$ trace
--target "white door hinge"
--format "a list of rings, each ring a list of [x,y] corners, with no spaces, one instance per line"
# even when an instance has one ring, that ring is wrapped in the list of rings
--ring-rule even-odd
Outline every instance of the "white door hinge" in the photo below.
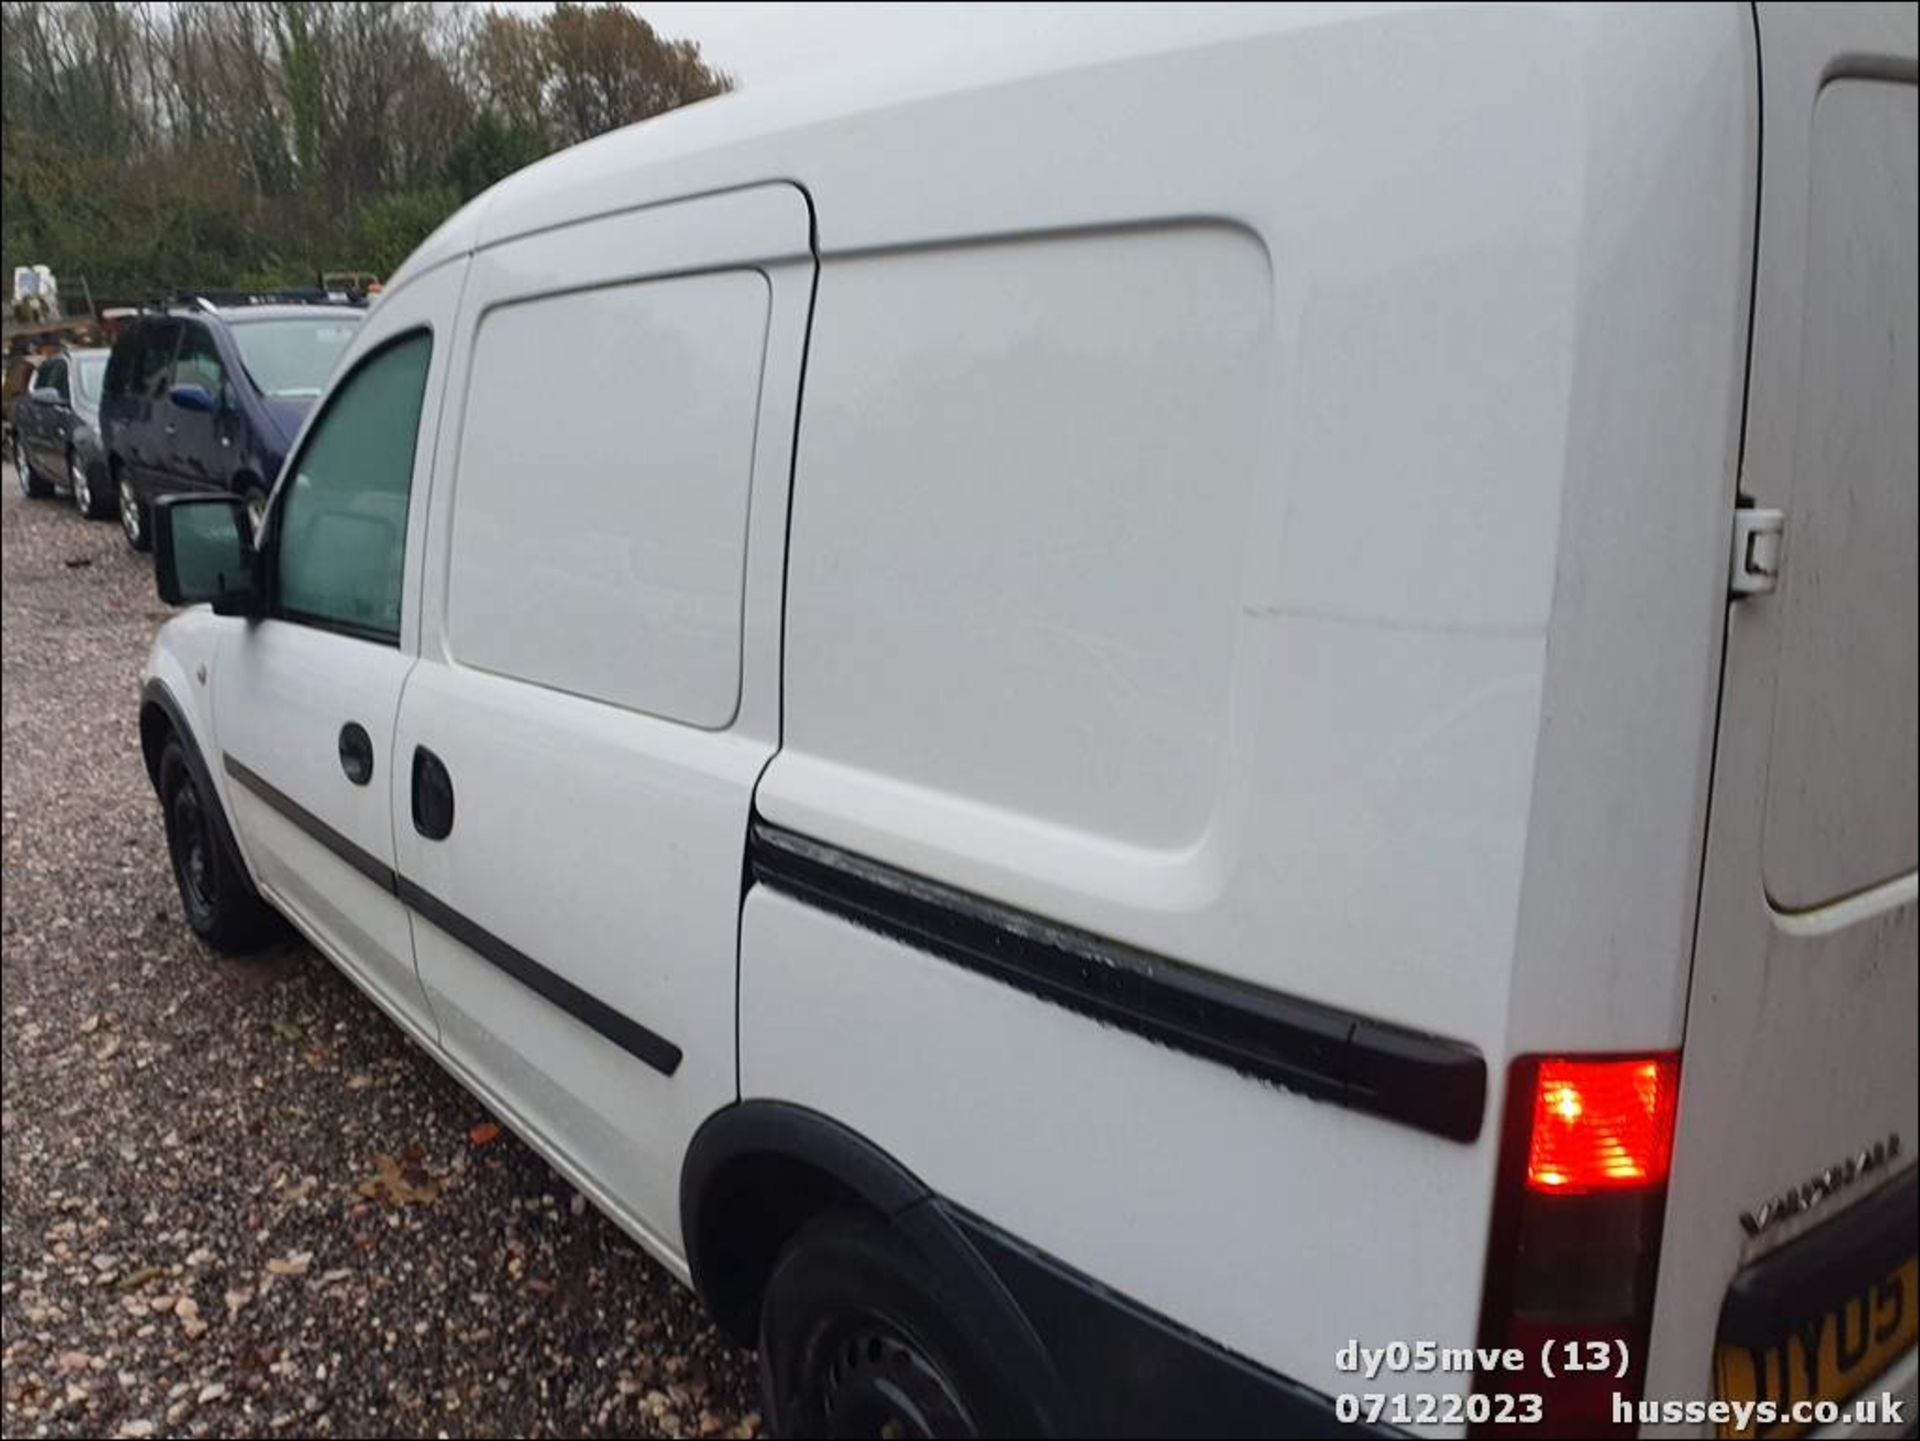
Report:
[[[1746,507],[1735,510],[1732,550],[1731,593],[1735,598],[1774,591],[1779,577],[1785,526],[1785,513],[1778,509]]]

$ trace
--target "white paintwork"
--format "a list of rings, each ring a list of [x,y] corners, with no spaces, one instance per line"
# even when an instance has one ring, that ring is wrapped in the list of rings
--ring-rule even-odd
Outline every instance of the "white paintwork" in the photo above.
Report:
[[[1347,1337],[1444,1337],[1463,1345],[1473,1335],[1480,1291],[1461,1284],[1461,1256],[1476,1257],[1485,1243],[1485,1155],[1474,1149],[1302,1098],[1077,1016],[771,892],[752,891],[743,911],[740,1034],[743,1096],[793,1099],[876,1137],[929,1186],[1121,1291],[1253,1359],[1329,1392],[1342,1389],[1334,1355]],[[1471,1376],[1421,1376],[1422,1390],[1466,1390]]]
[[[1647,1386],[1650,1396],[1703,1395],[1710,1386],[1713,1327],[1727,1283],[1744,1263],[1790,1241],[1871,1191],[1865,1184],[1749,1241],[1737,1217],[1896,1132],[1908,1167],[1920,1142],[1919,923],[1914,872],[1917,540],[1915,435],[1917,134],[1914,77],[1920,30],[1913,7],[1766,6],[1759,15],[1767,112],[1751,382],[1742,491],[1788,516],[1778,589],[1728,609],[1722,713],[1686,1037],[1677,1145]],[[1911,1353],[1897,1384],[1913,1397]]]
[[[812,272],[805,201],[792,187],[773,185],[534,236],[476,257],[457,331],[448,436],[434,479],[425,593],[451,602],[427,607],[419,665],[405,691],[394,750],[404,763],[423,744],[444,760],[456,790],[455,831],[436,843],[413,831],[403,782],[393,797],[400,872],[541,963],[684,1049],[680,1070],[668,1079],[418,919],[414,951],[449,1053],[615,1198],[615,1214],[665,1256],[679,1257],[678,1160],[701,1120],[737,1096],[733,1028],[741,859],[754,782],[777,745],[779,588],[801,355]],[[461,618],[469,481],[478,474],[483,520],[497,498],[498,418],[476,410],[509,402],[477,381],[498,315],[542,311],[561,288],[606,287],[614,302],[591,324],[532,352],[565,374],[599,367],[613,384],[656,389],[576,428],[565,413],[514,408],[552,459],[545,485],[524,474],[510,483],[524,513],[522,573],[499,582],[523,606],[545,604],[547,583],[519,589],[529,567],[587,524],[629,546],[637,567],[677,540],[744,547],[740,561],[694,557],[687,575],[744,574],[750,623],[725,642],[724,706],[697,661],[661,676],[658,645],[683,599],[653,596],[651,626],[633,615],[638,589],[601,599],[602,619],[562,596],[546,654],[527,657],[535,678],[630,701],[633,709],[475,670]],[[694,402],[663,370],[702,368],[735,433],[703,438],[686,420],[656,410]],[[691,485],[743,487],[736,510],[674,497],[680,467]],[[628,508],[612,493],[612,469],[644,493]],[[703,282],[645,279],[712,265]],[[736,386],[743,366],[753,383],[743,405]],[[684,711],[689,725],[641,713]],[[737,625],[741,579],[729,580]],[[711,631],[672,644],[713,643]],[[530,631],[503,627],[509,645]]]
[[[1791,594],[1794,515],[1782,592],[1735,611],[1720,772],[1706,917],[1688,1017],[1740,436],[1758,161],[1758,54],[1744,7],[1190,6],[1009,13],[958,53],[864,77],[743,93],[601,138],[520,172],[447,222],[398,273],[346,362],[425,306],[438,337],[416,472],[385,842],[403,875],[686,1050],[665,1079],[414,918],[411,939],[435,1053],[681,1275],[678,1165],[700,1119],[743,1093],[811,1104],[864,1134],[956,1201],[1220,1342],[1330,1392],[1343,1340],[1470,1342],[1480,1297],[1503,1075],[1517,1053],[1687,1047],[1686,1099],[1651,1395],[1694,1396],[1725,1268],[1733,1149],[1764,1144],[1746,1096],[1799,1087],[1834,1135],[1913,1105],[1882,1068],[1827,1084],[1804,1048],[1913,1050],[1912,1007],[1845,1016],[1750,970],[1782,937],[1846,960],[1864,905],[1912,949],[1912,884],[1847,864],[1878,888],[1770,927],[1755,881],[1765,740],[1735,734],[1773,667],[1743,627]],[[1466,1147],[1288,1094],[1092,1023],[761,891],[739,900],[746,825],[754,804],[771,820],[963,887],[1261,985],[1477,1044],[1495,1081],[1485,1136]],[[457,792],[455,832],[436,844],[412,831],[404,771],[416,743],[443,757]],[[297,738],[343,682],[320,645],[268,716],[215,724]],[[283,902],[330,874],[241,802],[242,845]],[[361,983],[405,968],[310,910],[301,920]],[[1800,391],[1757,370],[1749,455],[1795,453],[1771,428]],[[1762,315],[1802,285],[1762,221]],[[1851,12],[1878,51],[1912,57],[1912,15]],[[1833,1023],[1749,1054],[1742,1026],[1786,1024],[1797,1008]],[[741,399],[749,291],[765,316],[752,407]],[[288,790],[320,778],[262,744],[256,769]],[[1899,857],[1898,795],[1860,851]],[[1866,720],[1860,766],[1889,765],[1885,723]],[[1862,793],[1851,772],[1823,790],[1842,814]],[[688,359],[651,346],[670,318]]]
[[[1259,242],[1236,228],[1188,225],[863,257],[826,264],[808,360],[808,410],[797,466],[806,501],[795,508],[790,569],[785,755],[832,768],[861,790],[910,788],[1153,852],[1174,852],[1204,839],[1227,749],[1242,587],[1237,558],[1255,497],[1263,399],[1273,348],[1270,274]],[[775,815],[785,799],[781,762],[762,801]]]
[[[473,343],[460,441],[459,500],[448,575],[449,651],[464,664],[705,728],[724,727],[738,703],[747,508],[768,303],[767,280],[755,271],[735,270],[576,291],[492,307],[480,319]]]
[[[405,765],[390,748],[403,686],[414,662],[409,650],[276,619],[252,623],[228,619],[212,669],[219,747],[203,745],[211,770],[222,771],[221,748],[382,864],[394,862],[392,787],[405,791]],[[260,890],[310,935],[324,938],[360,980],[396,1009],[425,1021],[430,1013],[416,972],[409,914],[392,895],[243,787],[228,783],[225,803]],[[336,375],[344,379],[375,347],[424,327],[434,334],[415,455],[415,483],[409,501],[403,595],[417,588],[427,499],[423,483],[436,438],[433,424],[448,375],[448,330],[467,265],[458,261],[420,276],[363,322]],[[339,760],[339,732],[348,721],[362,725],[373,743],[374,778],[364,787],[348,783]],[[310,416],[282,477],[296,475],[302,449],[329,407],[323,401]],[[276,487],[273,505],[283,502],[285,483]]]

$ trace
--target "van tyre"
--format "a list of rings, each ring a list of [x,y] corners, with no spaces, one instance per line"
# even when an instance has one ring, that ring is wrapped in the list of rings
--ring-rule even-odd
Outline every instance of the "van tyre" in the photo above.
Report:
[[[23,495],[30,498],[42,498],[52,493],[52,487],[48,482],[38,476],[28,458],[22,437],[17,429],[13,433],[12,462],[16,472],[16,481]]]
[[[275,935],[276,918],[221,841],[216,820],[218,799],[203,792],[187,762],[184,750],[177,737],[168,737],[158,766],[158,786],[172,867],[189,926],[202,941],[223,954],[246,954],[258,949]]]
[[[1033,1434],[1033,1421],[1016,1413],[1021,1409],[996,1393],[988,1369],[938,1300],[941,1291],[932,1269],[898,1233],[875,1219],[836,1214],[809,1224],[782,1253],[766,1286],[761,1312],[759,1340],[763,1408],[774,1435],[786,1437],[957,1437]]]

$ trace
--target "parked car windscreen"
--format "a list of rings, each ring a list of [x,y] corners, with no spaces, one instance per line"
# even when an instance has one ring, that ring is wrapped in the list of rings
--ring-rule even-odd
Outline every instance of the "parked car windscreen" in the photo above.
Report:
[[[308,316],[256,320],[232,324],[231,331],[247,373],[264,396],[286,398],[312,398],[320,395],[338,359],[352,338],[361,318],[358,313],[342,311]]]
[[[100,397],[108,360],[107,354],[101,354],[75,357],[74,369],[79,395],[88,402],[97,402]]]

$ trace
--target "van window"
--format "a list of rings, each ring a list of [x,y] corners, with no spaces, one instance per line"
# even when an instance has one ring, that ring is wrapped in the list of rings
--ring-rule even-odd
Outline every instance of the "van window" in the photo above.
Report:
[[[106,395],[110,398],[126,395],[137,389],[137,380],[142,371],[145,345],[145,334],[143,328],[135,326],[130,328],[114,345],[107,368],[106,379]]]
[[[450,647],[464,664],[692,725],[713,728],[729,723],[738,699],[747,512],[769,289],[759,272],[735,271],[639,283],[507,305],[485,315],[477,333],[459,455],[451,539],[448,618]]]
[[[149,399],[163,399],[169,382],[174,351],[180,328],[176,321],[159,321],[145,328],[139,368],[133,387],[134,394]]]
[[[214,396],[218,396],[224,383],[224,370],[212,336],[205,326],[189,324],[184,327],[173,370],[172,386],[198,385]]]
[[[261,394],[278,398],[306,398],[320,396],[335,364],[353,338],[362,317],[357,312],[341,310],[288,319],[236,321],[229,330],[244,366]]]
[[[391,344],[369,357],[338,387],[290,468],[289,489],[280,507],[276,612],[285,618],[387,643],[398,643],[406,531],[414,456],[432,338],[420,331]]]

